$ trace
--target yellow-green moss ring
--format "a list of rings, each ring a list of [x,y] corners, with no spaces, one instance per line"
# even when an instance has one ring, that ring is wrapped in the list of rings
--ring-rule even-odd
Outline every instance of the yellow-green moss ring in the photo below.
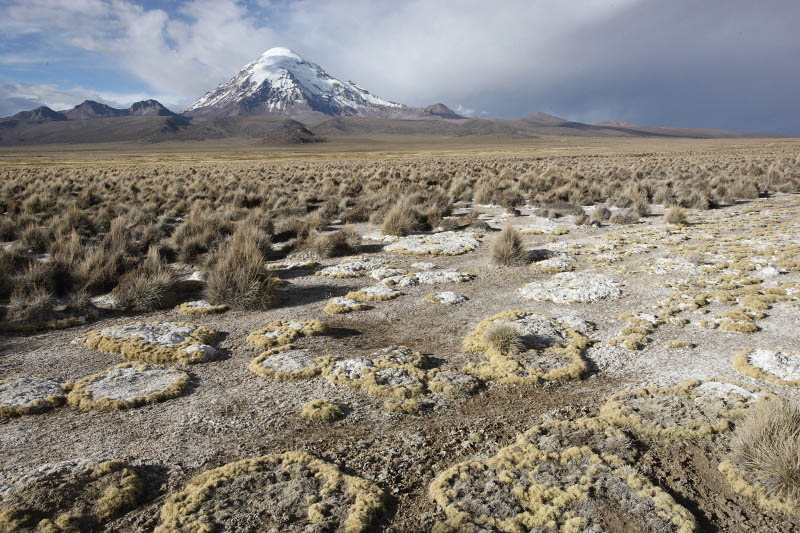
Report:
[[[753,404],[775,398],[772,394],[759,388],[716,378],[704,380],[692,380],[681,383],[673,387],[652,387],[633,390],[624,390],[612,395],[600,409],[600,416],[609,423],[625,428],[629,428],[639,433],[667,438],[708,438],[715,434],[728,431],[731,427],[731,421],[742,417]],[[715,414],[720,418],[717,422],[706,422],[703,418],[689,419],[682,425],[662,426],[655,420],[648,419],[640,415],[627,404],[630,400],[647,399],[656,395],[674,396],[676,399],[685,401],[687,405],[696,406],[696,399],[701,395],[695,390],[705,384],[719,384],[723,387],[734,387],[742,389],[757,397],[753,401],[735,392],[730,392],[728,399],[733,405],[725,407]]]
[[[150,326],[155,327],[161,324],[152,324],[134,323],[91,331],[85,336],[85,342],[88,347],[106,352],[119,354],[127,359],[155,363],[164,363],[175,362],[187,364],[193,364],[208,361],[206,350],[191,350],[192,346],[207,345],[216,337],[217,332],[209,328],[188,323],[176,323],[171,325],[188,328],[193,330],[181,343],[170,345],[151,344],[136,336],[132,336],[120,338],[104,334],[104,331],[140,325],[144,327]]]
[[[189,383],[190,377],[188,373],[175,369],[164,369],[141,363],[128,362],[120,364],[95,374],[83,378],[76,382],[67,397],[68,405],[84,410],[121,410],[164,401],[178,396],[185,390]],[[137,370],[143,372],[154,372],[162,375],[168,379],[167,385],[162,388],[148,392],[142,395],[123,398],[104,397],[92,390],[92,386],[115,374],[125,373],[127,369]]]
[[[342,417],[342,410],[335,404],[325,399],[315,399],[304,404],[301,409],[300,416],[308,420],[315,421],[323,421],[330,422]]]
[[[486,339],[486,333],[499,321],[513,322],[529,316],[540,316],[544,319],[553,320],[548,317],[531,312],[512,310],[497,314],[482,321],[463,341],[464,349],[469,352],[478,352],[483,354],[483,360],[465,365],[464,372],[485,380],[491,380],[506,384],[536,384],[542,381],[565,381],[579,379],[588,373],[589,367],[583,356],[584,351],[591,345],[591,340],[568,327],[559,324],[566,341],[540,350],[531,349],[524,353],[534,352],[545,355],[549,353],[566,359],[566,364],[547,370],[525,368],[517,359],[492,347]]]
[[[302,379],[306,379],[314,377],[321,373],[323,363],[319,358],[310,365],[301,368],[290,370],[285,370],[275,369],[264,366],[264,362],[271,357],[281,354],[287,355],[287,353],[296,350],[293,345],[279,346],[268,350],[252,360],[249,365],[249,370],[257,374],[279,380]]]
[[[785,380],[774,374],[767,372],[763,369],[755,365],[750,362],[750,355],[757,350],[751,349],[745,349],[737,354],[733,359],[733,366],[737,371],[746,376],[783,385],[794,386],[800,386],[800,379],[794,380]],[[781,353],[800,359],[800,353],[796,352],[785,352],[781,351]]]
[[[264,349],[279,345],[289,344],[299,337],[303,336],[324,335],[329,327],[326,324],[318,320],[302,321],[297,321],[277,320],[272,322],[268,323],[266,327],[252,332],[247,337],[248,342]]]
[[[0,504],[0,526],[6,525],[13,531],[29,528],[46,532],[58,532],[100,530],[102,524],[129,510],[135,506],[143,494],[143,483],[136,471],[126,464],[118,461],[108,461],[91,466],[79,467],[76,471],[68,468],[58,469],[44,476],[48,483],[59,483],[57,492],[50,486],[41,487],[43,497],[32,507],[27,501],[36,490],[36,483],[20,488],[26,494],[21,496],[22,502],[17,503],[17,498],[13,492]]]
[[[732,463],[726,460],[721,463],[718,467],[719,472],[723,474],[733,490],[738,494],[750,499],[754,500],[761,509],[767,512],[777,512],[792,516],[797,516],[800,512],[800,501],[794,500],[786,497],[774,496],[769,495],[765,489],[759,484],[748,482],[742,472]]]
[[[194,306],[190,305],[192,302],[184,302],[176,307],[175,310],[183,314],[191,316],[202,316],[212,314],[216,314],[224,312],[228,310],[228,305],[216,305]]]
[[[352,388],[362,390],[369,395],[388,398],[384,405],[388,410],[402,412],[413,412],[419,409],[420,405],[419,401],[407,401],[426,393],[429,380],[432,376],[425,368],[428,364],[428,359],[422,354],[401,346],[388,348],[374,353],[369,359],[363,358],[335,361],[328,357],[319,359],[323,374],[333,385],[342,385]],[[355,363],[360,366],[357,372],[347,369],[348,362]]]
[[[309,480],[317,479],[321,485],[317,494],[308,494],[306,500],[306,516],[310,523],[318,523],[325,505],[334,505],[336,498],[345,501],[339,505],[348,505],[343,522],[330,525],[347,533],[368,532],[384,506],[385,495],[377,486],[363,479],[342,473],[337,466],[300,451],[292,451],[234,462],[198,475],[191,480],[183,490],[168,497],[161,510],[161,520],[154,533],[206,532],[223,530],[222,525],[215,520],[220,505],[213,500],[236,478],[247,476],[250,480],[247,485],[254,488],[260,481],[265,489],[276,481],[273,473],[277,471],[289,473],[294,469],[308,469]],[[266,498],[259,489],[250,493],[255,498]],[[247,505],[241,499],[245,494],[238,496],[237,506]],[[240,507],[243,513],[248,513],[247,508]]]
[[[61,405],[65,402],[69,384],[63,384],[51,379],[36,377],[19,377],[0,380],[0,399],[5,391],[11,391],[11,397],[9,403],[0,403],[0,419],[39,413]],[[23,387],[23,391],[19,391],[19,387]],[[29,398],[25,399],[26,391]],[[37,388],[42,390],[36,393]]]
[[[696,523],[691,513],[677,503],[665,492],[637,473],[616,456],[601,457],[586,447],[567,447],[543,451],[521,437],[485,461],[468,461],[454,465],[435,478],[429,489],[429,496],[445,514],[445,521],[437,525],[434,531],[459,531],[480,528],[504,531],[527,531],[539,528],[562,531],[582,531],[585,527],[601,525],[590,523],[590,506],[586,506],[595,491],[594,482],[604,486],[611,480],[625,485],[631,490],[631,496],[647,503],[651,508],[649,518],[670,523],[672,531],[687,533],[696,531]],[[571,482],[561,482],[560,470],[565,470]],[[551,472],[541,481],[536,481],[539,472]],[[498,509],[493,509],[492,500],[497,501]],[[473,486],[476,494],[470,495]]]

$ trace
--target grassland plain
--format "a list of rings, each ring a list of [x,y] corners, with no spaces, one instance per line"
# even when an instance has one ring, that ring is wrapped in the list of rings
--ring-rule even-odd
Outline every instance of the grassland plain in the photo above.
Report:
[[[122,356],[75,341],[97,331],[137,322],[158,324],[186,322],[176,305],[209,297],[206,280],[214,279],[229,311],[192,315],[191,323],[215,332],[219,356],[182,368],[192,379],[178,396],[124,410],[80,410],[68,404],[0,419],[0,502],[0,517],[34,516],[57,505],[47,499],[66,481],[76,502],[103,499],[91,478],[46,465],[120,460],[140,478],[136,498],[102,520],[109,531],[144,531],[171,527],[177,500],[204,510],[188,519],[216,523],[219,530],[330,528],[347,530],[422,531],[494,524],[500,530],[524,530],[539,519],[542,527],[625,531],[652,528],[713,531],[787,531],[800,527],[797,502],[783,497],[780,506],[766,506],[760,477],[729,454],[737,424],[753,406],[779,398],[800,402],[800,370],[789,355],[800,352],[800,144],[795,140],[631,140],[439,141],[428,145],[416,139],[403,143],[377,140],[360,153],[354,140],[286,152],[243,145],[52,147],[46,151],[0,150],[0,301],[3,311],[0,345],[0,413],[36,392],[13,390],[11,379],[34,376],[69,385],[124,361]],[[325,323],[321,334],[297,335],[270,365],[291,370],[310,361],[322,370],[282,379],[249,368],[268,348],[247,340],[278,324]],[[447,232],[473,235],[478,247],[452,255],[436,246],[390,251],[404,236],[382,234],[384,216],[402,202],[400,225],[415,236]],[[488,339],[472,338],[513,310],[548,318],[520,325],[516,349],[494,354]],[[349,313],[329,314],[323,310],[331,299],[383,284],[383,275],[400,295]],[[492,261],[494,241],[508,225],[515,227],[529,260],[505,267]],[[557,347],[577,336],[584,340],[569,354],[583,369],[568,379],[529,380],[564,363]],[[412,391],[413,409],[386,403],[386,396],[328,378],[334,368],[348,383],[368,380],[374,389]],[[321,257],[319,238],[346,229],[353,256]],[[610,512],[613,502],[636,501],[648,509],[670,508],[670,516],[652,520]],[[522,510],[496,498],[518,486],[561,490],[556,500],[528,489]],[[148,352],[183,342],[164,328],[134,341]],[[330,422],[303,417],[304,405],[325,400],[342,412]],[[141,312],[113,301],[121,285],[155,309]],[[469,298],[457,306],[434,305],[425,295],[451,289]],[[242,460],[265,466],[251,495]],[[567,424],[589,429],[555,437],[524,437]],[[348,277],[314,275],[323,269],[358,260],[365,268],[344,267]],[[598,435],[629,444],[606,455]],[[469,372],[499,358],[504,372]],[[755,348],[768,355],[749,355],[746,373],[735,357]],[[686,222],[663,216],[674,205],[683,208]],[[268,295],[270,306],[246,307],[254,295]],[[561,507],[571,513],[551,523],[545,518]],[[466,281],[429,273],[469,272]],[[317,470],[332,473],[311,483],[306,473]],[[446,476],[457,471],[471,472],[458,480]],[[681,431],[685,425],[715,431]],[[216,504],[206,482],[221,496]]]

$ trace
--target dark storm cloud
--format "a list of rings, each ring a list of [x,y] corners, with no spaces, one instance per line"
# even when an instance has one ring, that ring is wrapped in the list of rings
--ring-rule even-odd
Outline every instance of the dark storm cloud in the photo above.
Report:
[[[116,64],[151,87],[153,93],[179,105],[187,104],[229,77],[269,46],[289,46],[341,79],[351,79],[382,97],[416,106],[440,102],[485,116],[516,118],[541,110],[579,121],[622,120],[645,125],[674,125],[800,134],[800,69],[796,66],[800,52],[800,1],[688,0],[506,0],[502,2],[410,0],[403,2],[352,0],[319,0],[236,2],[232,0],[171,2],[164,10],[126,0],[31,0],[2,7],[0,27],[8,36],[43,35],[42,42],[105,54]],[[75,84],[92,88],[92,79]],[[12,108],[6,101],[0,109]]]

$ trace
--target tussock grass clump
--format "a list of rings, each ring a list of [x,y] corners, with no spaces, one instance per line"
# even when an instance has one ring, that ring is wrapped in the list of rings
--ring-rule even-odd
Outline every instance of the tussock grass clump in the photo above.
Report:
[[[783,400],[774,400],[755,406],[745,419],[738,424],[732,439],[730,462],[723,463],[720,467],[721,471],[728,473],[736,491],[755,498],[764,510],[787,512],[797,514],[800,509],[800,443],[800,411],[796,404]]]
[[[33,225],[31,225],[23,229],[20,240],[23,245],[34,252],[40,253],[46,251],[50,240],[50,238],[45,230],[40,227]]]
[[[627,208],[616,212],[610,218],[610,222],[616,224],[624,224],[622,225],[632,224],[638,222],[640,218],[640,216],[638,212],[631,208]]]
[[[0,220],[0,241],[12,241],[17,238],[18,228],[17,222],[13,219],[9,217],[2,217]]]
[[[687,224],[688,222],[687,216],[685,211],[682,207],[678,206],[673,206],[668,208],[664,215],[665,221],[670,224],[680,225],[682,226]]]
[[[158,251],[155,247],[151,247],[146,258],[138,267],[121,278],[120,283],[111,293],[120,308],[141,311],[149,311],[171,307],[175,303],[177,278],[174,273],[161,258]]]
[[[506,355],[511,355],[519,353],[524,347],[523,343],[516,328],[507,324],[497,324],[485,332],[484,338],[489,347],[501,354]]]
[[[591,217],[591,222],[596,223],[604,222],[610,219],[612,214],[611,210],[604,206],[597,206],[593,211]]]
[[[318,258],[328,258],[345,256],[355,254],[357,248],[361,243],[361,237],[356,231],[351,228],[345,228],[331,233],[316,234],[310,239],[309,247]]]
[[[343,414],[339,406],[325,399],[316,399],[308,402],[303,405],[300,414],[301,417],[312,421],[331,422],[341,418]]]
[[[220,252],[216,261],[209,270],[206,293],[207,300],[215,305],[228,305],[231,309],[250,310],[268,309],[274,305],[276,290],[280,283],[271,273],[259,248],[257,240],[249,232],[237,232]]]
[[[394,205],[384,216],[382,226],[382,232],[387,235],[405,236],[412,232],[427,229],[427,225],[424,216],[412,205],[410,201],[403,199]]]
[[[209,212],[210,208],[205,202],[196,203],[189,215],[183,223],[177,227],[170,239],[171,246],[177,251],[179,260],[188,263],[195,261],[198,257],[210,251],[232,233],[233,229],[232,224],[215,213]]]
[[[9,323],[26,324],[44,323],[53,317],[55,304],[52,294],[43,288],[36,287],[29,291],[19,288],[12,293],[7,311],[6,318]]]
[[[529,257],[522,244],[522,238],[519,231],[509,224],[503,230],[494,241],[492,252],[492,257],[495,264],[507,266],[520,266],[530,262]]]

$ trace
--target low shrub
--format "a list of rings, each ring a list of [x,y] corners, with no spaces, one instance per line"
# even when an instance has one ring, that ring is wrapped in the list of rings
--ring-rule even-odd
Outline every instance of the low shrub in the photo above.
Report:
[[[492,257],[495,264],[507,266],[518,266],[523,265],[529,262],[529,257],[522,244],[522,239],[519,231],[509,224],[503,230],[497,237],[494,242],[492,250]]]
[[[383,219],[382,232],[387,235],[405,236],[412,232],[427,229],[424,216],[406,200],[401,200],[392,207],[385,215]]]
[[[160,257],[157,248],[151,247],[144,261],[135,269],[122,277],[118,286],[111,293],[120,308],[139,311],[149,311],[167,308],[174,305],[176,298],[176,277],[174,273]]]
[[[209,270],[206,293],[206,300],[215,305],[228,305],[231,309],[248,310],[261,310],[270,308],[274,305],[276,290],[280,283],[266,267],[266,263],[255,239],[247,232],[238,232],[221,250]]]
[[[331,233],[317,234],[312,237],[308,245],[309,249],[319,258],[327,258],[344,256],[356,253],[356,249],[361,243],[361,236],[351,228],[345,228]]]
[[[795,404],[782,400],[774,400],[756,405],[744,420],[738,424],[731,442],[731,460],[737,467],[754,477],[765,489],[768,495],[796,500],[800,499],[800,435],[800,410]]]
[[[506,324],[499,324],[492,327],[485,333],[484,337],[489,346],[494,350],[503,355],[512,355],[520,352],[523,348],[523,344],[517,329],[510,325]]]
[[[613,214],[610,219],[610,222],[616,224],[632,224],[638,222],[640,218],[639,214],[634,210],[630,208],[626,208],[618,211]]]
[[[688,221],[686,213],[684,209],[679,206],[673,206],[668,208],[664,215],[665,221],[670,224],[681,225],[686,225]]]

